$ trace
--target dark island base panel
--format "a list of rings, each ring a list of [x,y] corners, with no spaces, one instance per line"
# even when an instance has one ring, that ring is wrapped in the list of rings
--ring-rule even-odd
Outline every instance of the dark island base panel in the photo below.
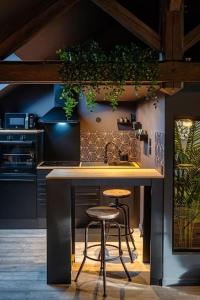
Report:
[[[47,284],[71,284],[71,267],[73,255],[72,250],[74,250],[75,237],[73,229],[73,207],[72,203],[74,202],[74,186],[78,185],[84,182],[84,186],[89,183],[93,185],[105,184],[117,184],[120,186],[126,184],[126,185],[145,186],[145,203],[147,203],[147,209],[145,209],[145,213],[150,221],[144,223],[144,233],[143,237],[144,241],[143,257],[146,263],[150,261],[150,283],[156,285],[162,285],[162,269],[163,247],[163,179],[151,179],[153,180],[140,179],[130,180],[126,179],[122,180],[112,179],[105,180],[101,179],[95,180],[96,179],[84,180],[50,179],[52,180],[47,180],[47,197],[48,201],[47,214]],[[55,200],[59,198],[59,202]]]
[[[42,218],[40,219],[36,218],[38,219],[0,219],[0,229],[45,229],[46,227],[46,219]]]

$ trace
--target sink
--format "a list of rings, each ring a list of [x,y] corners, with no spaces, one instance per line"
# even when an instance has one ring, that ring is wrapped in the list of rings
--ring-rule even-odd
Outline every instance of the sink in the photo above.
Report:
[[[104,167],[109,165],[107,164],[106,164],[103,162],[98,162],[84,161],[85,162],[81,162],[80,165],[82,167],[90,167],[101,166]]]
[[[124,168],[122,167],[128,168],[126,167],[135,168],[139,168],[139,165],[135,162],[122,161],[114,162],[104,163],[103,161],[101,162],[95,162],[85,161],[80,163],[80,167],[84,167],[103,168]]]
[[[111,166],[133,166],[134,163],[126,161],[120,161],[118,162],[109,162],[108,165]]]

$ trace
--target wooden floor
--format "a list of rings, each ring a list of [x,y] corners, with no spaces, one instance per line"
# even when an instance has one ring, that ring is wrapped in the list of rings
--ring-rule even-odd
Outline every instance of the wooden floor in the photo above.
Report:
[[[76,284],[73,282],[71,286],[63,285],[46,285],[46,232],[43,230],[0,230],[0,300],[40,300],[65,300],[63,299],[89,300],[102,299],[102,282],[98,275],[98,265],[89,260],[86,266],[80,276],[80,281]],[[187,300],[200,299],[200,287],[165,287],[149,286],[149,266],[142,264],[141,256],[142,246],[142,241],[137,230],[135,234],[136,239],[137,253],[138,256],[134,264],[130,264],[127,253],[125,253],[125,260],[132,277],[132,282],[128,283],[120,265],[118,261],[108,265],[108,277],[107,281],[108,293],[107,299],[117,299],[124,300],[128,299],[143,300],[176,300],[183,299]],[[76,247],[77,251],[76,262],[74,265],[73,275],[73,279],[82,259],[82,252],[83,244],[81,241],[82,233],[77,235],[77,240]],[[98,248],[92,254],[98,253]]]

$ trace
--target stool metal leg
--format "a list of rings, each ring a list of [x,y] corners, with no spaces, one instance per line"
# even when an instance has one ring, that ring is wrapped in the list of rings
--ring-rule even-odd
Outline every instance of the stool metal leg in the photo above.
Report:
[[[106,248],[105,243],[106,243],[105,228],[105,220],[103,220],[102,223],[102,233],[101,240],[102,238],[101,243],[101,263],[103,274],[103,295],[104,297],[108,296],[106,294],[106,263],[105,258],[106,260],[105,255],[105,246]]]
[[[107,225],[105,231],[105,243],[106,243],[109,237],[110,223],[109,221],[106,225]],[[101,257],[101,249],[98,256],[99,261]]]
[[[100,260],[100,270],[99,275],[101,275],[103,270],[103,261],[102,256],[103,258],[102,253],[103,249],[102,248],[102,242],[103,230],[102,221],[101,224],[101,246],[100,251],[98,256],[98,260]]]
[[[133,246],[134,250],[136,250],[135,242],[130,229],[130,210],[128,205],[126,204],[121,204],[121,206],[123,206],[127,208],[127,221],[128,229],[127,227],[129,235]]]
[[[128,234],[128,229],[127,216],[126,209],[122,206],[120,206],[120,207],[123,212],[124,219],[125,233],[125,238],[127,247],[129,254],[130,259],[132,263],[134,262],[131,251],[128,238],[129,232]]]
[[[122,211],[123,213],[124,222],[125,236],[126,243],[129,255],[132,264],[134,262],[133,257],[131,252],[131,248],[130,248],[128,236],[130,236],[131,241],[133,245],[134,250],[136,250],[136,248],[134,240],[130,230],[130,224],[129,220],[130,216],[129,209],[128,205],[124,204],[121,204],[118,199],[117,197],[115,200],[115,204],[111,203],[110,206],[113,207],[114,207]],[[127,212],[126,210],[127,207]]]
[[[88,237],[88,229],[90,225],[89,223],[88,225],[85,229],[85,244],[84,253],[84,257],[80,267],[76,276],[75,281],[75,282],[77,281],[80,274],[85,263],[87,254]]]
[[[84,256],[83,260],[76,276],[75,281],[74,279],[75,283],[77,281],[80,274],[85,263],[87,254],[88,244],[88,231],[90,226],[95,225],[100,223],[98,222],[93,221],[89,223],[85,229],[85,245],[83,254]]]
[[[120,224],[116,223],[112,223],[115,224],[116,224],[116,225],[118,228],[118,240],[119,254],[120,260],[124,269],[125,272],[129,281],[131,281],[131,278],[129,273],[123,260],[123,256],[122,258],[123,253],[121,245],[121,229]]]

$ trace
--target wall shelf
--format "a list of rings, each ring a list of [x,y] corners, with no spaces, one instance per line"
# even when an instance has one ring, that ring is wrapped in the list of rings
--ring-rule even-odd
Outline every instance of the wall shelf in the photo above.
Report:
[[[119,130],[133,130],[132,125],[133,124],[129,121],[127,122],[123,122],[117,121],[117,125]]]

